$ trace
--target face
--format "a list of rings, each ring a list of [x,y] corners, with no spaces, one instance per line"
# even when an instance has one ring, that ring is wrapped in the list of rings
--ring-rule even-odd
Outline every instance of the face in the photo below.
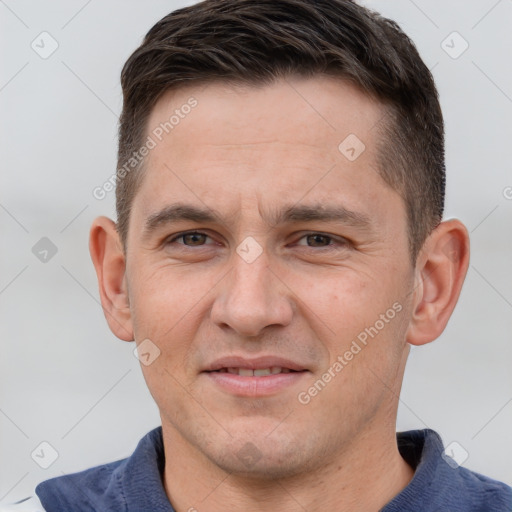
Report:
[[[146,129],[156,143],[147,157],[147,171],[133,202],[126,252],[126,283],[129,294],[131,323],[137,344],[149,339],[161,353],[151,364],[142,365],[144,377],[160,411],[164,435],[184,449],[230,472],[278,477],[309,470],[350,450],[360,438],[381,436],[386,429],[394,430],[394,416],[403,367],[413,274],[409,257],[406,214],[402,198],[384,182],[377,172],[377,146],[383,109],[349,84],[330,78],[319,77],[312,79],[290,79],[259,88],[213,84],[166,93],[155,106]],[[166,134],[160,127],[178,110],[180,114]]]

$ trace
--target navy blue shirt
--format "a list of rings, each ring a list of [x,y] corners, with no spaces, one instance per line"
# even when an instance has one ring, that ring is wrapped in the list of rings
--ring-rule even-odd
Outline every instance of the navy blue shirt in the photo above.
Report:
[[[36,488],[36,493],[47,512],[97,512],[101,511],[138,512],[175,512],[167,497],[162,482],[162,477],[165,464],[161,427],[157,427],[142,438],[132,455],[125,459],[88,469],[81,472],[54,478],[40,483]],[[512,488],[506,485],[454,464],[448,464],[443,457],[443,444],[438,434],[430,429],[397,433],[398,445],[401,455],[416,471],[409,485],[380,511],[387,512],[512,512]]]

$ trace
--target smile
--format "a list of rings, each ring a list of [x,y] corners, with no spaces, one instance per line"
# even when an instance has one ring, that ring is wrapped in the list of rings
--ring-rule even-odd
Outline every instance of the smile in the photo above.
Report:
[[[273,366],[273,367],[257,369],[235,367],[223,368],[215,371],[222,373],[227,373],[240,376],[247,377],[262,377],[270,375],[277,375],[277,374],[294,372],[295,370],[290,369],[277,366]]]
[[[304,387],[302,380],[306,375],[312,375],[308,370],[292,370],[288,368],[276,366],[261,368],[227,367],[209,371],[203,373],[209,380],[213,387],[229,395],[246,398],[260,398],[273,396],[288,391],[292,388]]]

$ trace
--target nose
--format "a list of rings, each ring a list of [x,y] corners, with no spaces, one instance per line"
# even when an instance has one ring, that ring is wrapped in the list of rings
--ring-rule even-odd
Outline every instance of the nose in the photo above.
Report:
[[[240,335],[246,337],[256,337],[268,326],[285,326],[290,323],[293,315],[293,310],[290,290],[279,277],[278,272],[270,267],[269,259],[264,251],[256,260],[249,263],[234,252],[232,259],[232,269],[219,285],[220,289],[212,307],[211,314],[212,321],[221,328],[231,328]]]

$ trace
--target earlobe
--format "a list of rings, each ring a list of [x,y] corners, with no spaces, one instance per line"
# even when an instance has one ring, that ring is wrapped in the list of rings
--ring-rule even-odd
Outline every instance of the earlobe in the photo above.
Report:
[[[456,219],[443,222],[434,229],[426,241],[417,261],[415,289],[411,292],[414,296],[412,316],[406,339],[411,345],[421,345],[433,341],[441,335],[456,305],[467,271],[469,263],[469,237],[466,227]]]
[[[100,297],[103,310],[111,331],[119,338],[125,341],[134,341],[128,291],[126,281],[126,270],[125,257],[114,222],[106,217],[99,217],[94,220],[90,232],[89,247],[91,256],[97,275]]]

